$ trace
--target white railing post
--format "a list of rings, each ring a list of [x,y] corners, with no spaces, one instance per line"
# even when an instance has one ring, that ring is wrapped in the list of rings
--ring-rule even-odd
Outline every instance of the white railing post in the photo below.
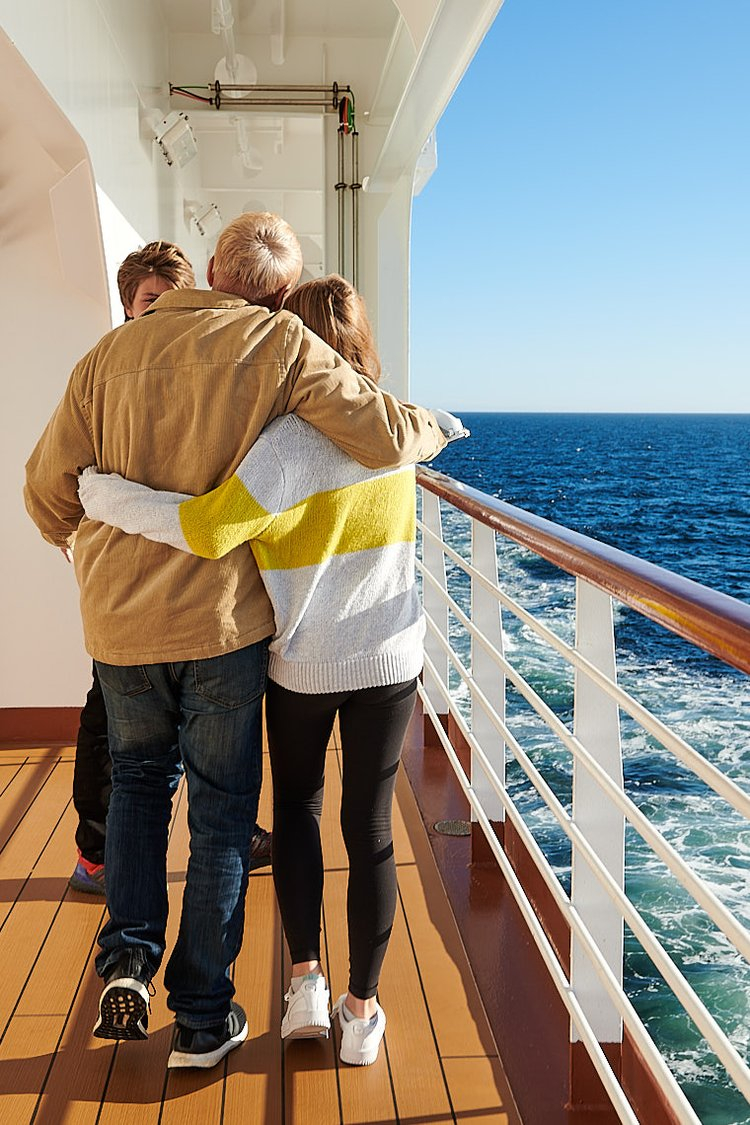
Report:
[[[573,819],[620,887],[624,887],[624,817],[582,764],[575,760],[573,770]],[[575,672],[574,735],[619,786],[623,784],[618,707],[616,703],[582,671]],[[572,902],[605,957],[616,978],[622,983],[623,925],[619,910],[574,846],[572,860]],[[616,677],[612,600],[608,594],[577,577],[576,584],[576,649],[614,682]],[[603,1043],[620,1043],[622,1038],[622,1021],[578,941],[573,936],[571,952],[571,984],[598,1040]],[[579,1038],[571,1025],[571,1042]]]
[[[471,646],[471,663],[472,677],[485,696],[492,702],[498,716],[505,721],[505,675],[482,644],[472,635]],[[504,656],[501,608],[497,599],[477,579],[471,578],[471,618],[473,623],[500,654]],[[505,784],[505,743],[483,706],[472,695],[471,724],[472,733],[487,756],[500,783]],[[472,518],[472,567],[496,587],[498,582],[495,530]],[[498,822],[505,820],[505,811],[501,801],[482,767],[476,765],[472,753],[471,774],[472,785],[489,819]],[[472,819],[476,820],[476,815],[472,810]]]
[[[447,591],[445,556],[442,549],[442,523],[439,497],[422,488],[422,524],[438,539],[437,543],[428,535],[422,535],[422,561],[425,568],[437,582],[443,593]],[[448,636],[448,608],[445,600],[430,582],[424,581],[422,591],[425,614],[433,623],[440,635],[447,640]],[[425,651],[437,672],[440,681],[447,692],[449,662],[447,654],[428,627],[425,638]],[[447,714],[447,708],[444,696],[436,686],[434,677],[425,669],[424,686],[431,703],[438,713]]]

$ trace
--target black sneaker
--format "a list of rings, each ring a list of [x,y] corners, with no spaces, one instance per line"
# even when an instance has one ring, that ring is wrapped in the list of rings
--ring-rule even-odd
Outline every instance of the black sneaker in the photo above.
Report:
[[[256,825],[252,839],[249,865],[247,870],[252,871],[260,867],[269,865],[271,862],[271,847],[272,833]]]
[[[168,1068],[194,1067],[199,1068],[210,1068],[220,1061],[227,1053],[242,1043],[248,1036],[248,1025],[246,1015],[242,1007],[232,1000],[230,1012],[223,1023],[208,1028],[196,1029],[186,1027],[176,1022],[173,1047],[167,1063]]]
[[[145,1040],[148,1036],[148,1012],[150,1007],[151,983],[151,973],[140,948],[122,952],[117,959],[104,973],[105,986],[99,1002],[99,1017],[92,1034],[98,1038],[118,1040]]]

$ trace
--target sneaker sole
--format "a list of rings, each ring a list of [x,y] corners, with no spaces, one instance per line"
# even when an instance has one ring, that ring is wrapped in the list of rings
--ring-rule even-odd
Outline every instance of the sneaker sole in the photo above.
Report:
[[[321,1038],[328,1039],[330,1030],[330,1020],[326,1023],[322,1022],[318,1023],[306,1023],[300,1026],[285,1029],[283,1022],[281,1029],[281,1037],[283,1041],[310,1038]]]
[[[149,1003],[149,989],[141,982],[133,978],[121,978],[106,987],[100,999],[99,1010],[99,1018],[93,1030],[93,1035],[98,1038],[130,1041],[148,1039],[147,1018]]]
[[[70,888],[81,893],[85,893],[97,896],[104,898],[106,894],[105,887],[92,881],[87,882],[79,881],[75,876],[71,876],[68,882]]]
[[[249,873],[264,867],[271,866],[271,858],[269,857],[250,861],[248,865],[248,871]]]
[[[355,1066],[362,1066],[371,1065],[375,1063],[378,1057],[380,1045],[379,1043],[377,1048],[365,1054],[358,1054],[357,1058],[349,1056],[342,1050],[340,1053],[340,1059],[348,1065]]]
[[[232,1050],[239,1046],[248,1036],[248,1024],[246,1021],[243,1028],[214,1051],[197,1054],[172,1050],[167,1062],[167,1068],[210,1068],[214,1066]]]

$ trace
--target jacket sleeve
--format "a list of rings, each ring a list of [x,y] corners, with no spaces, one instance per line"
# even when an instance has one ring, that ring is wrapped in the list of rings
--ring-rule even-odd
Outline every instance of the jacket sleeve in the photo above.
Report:
[[[432,459],[445,446],[446,441],[432,413],[425,408],[406,403],[383,391],[367,377],[358,374],[329,346],[293,318],[289,326],[286,361],[288,373],[284,411],[293,412],[311,424],[362,465],[374,469],[400,466]]]
[[[26,466],[25,502],[28,513],[47,541],[60,547],[69,545],[84,514],[78,495],[78,477],[82,469],[97,462],[89,424],[77,390],[76,370],[74,371],[65,393],[37,444]]]
[[[89,469],[82,474],[79,487],[80,497],[89,518],[205,558],[218,559],[243,543],[260,536],[270,524],[283,492],[283,466],[279,463],[273,444],[262,434],[231,478],[206,494],[195,497],[180,493],[155,490],[145,485],[124,479],[118,474],[101,474]]]

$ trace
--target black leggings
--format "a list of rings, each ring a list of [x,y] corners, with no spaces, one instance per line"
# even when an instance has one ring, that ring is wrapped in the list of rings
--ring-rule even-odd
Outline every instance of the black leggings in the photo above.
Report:
[[[375,995],[395,913],[397,887],[391,823],[392,800],[404,736],[415,705],[416,680],[407,683],[332,694],[300,694],[268,681],[266,697],[267,727],[274,795],[274,818],[272,844],[273,876],[284,929],[293,963],[320,959],[320,922],[323,885],[323,867],[320,832],[326,750],[335,718],[338,711],[343,763],[341,825],[349,862],[347,905],[350,963],[349,990],[361,1000]]]

